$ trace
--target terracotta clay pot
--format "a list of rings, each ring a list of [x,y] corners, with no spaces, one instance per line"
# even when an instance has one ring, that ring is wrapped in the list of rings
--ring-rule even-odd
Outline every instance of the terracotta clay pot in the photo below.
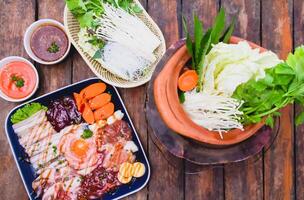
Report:
[[[225,146],[239,143],[247,139],[256,133],[264,124],[265,119],[262,122],[244,127],[244,131],[237,129],[230,130],[226,133],[223,133],[223,140],[217,132],[208,130],[193,122],[187,115],[179,101],[177,89],[179,75],[181,71],[190,58],[185,44],[168,60],[163,69],[155,80],[154,85],[154,95],[155,103],[161,117],[167,126],[175,132],[184,136],[209,145],[216,146]],[[236,37],[231,37],[230,43],[235,44],[244,39]],[[267,50],[253,43],[248,42],[252,48],[259,48],[261,52],[265,51]]]

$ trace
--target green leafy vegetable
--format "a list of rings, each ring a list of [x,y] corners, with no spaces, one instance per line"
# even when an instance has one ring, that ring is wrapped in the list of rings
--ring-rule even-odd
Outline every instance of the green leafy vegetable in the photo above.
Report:
[[[100,16],[102,14],[103,10],[102,1],[96,0],[65,0],[67,6],[72,13],[77,19],[80,25],[80,27],[92,27],[92,25],[94,21],[96,16]]]
[[[78,17],[77,18],[81,28],[86,27],[93,27],[94,19],[94,13],[91,11],[89,11],[84,14]]]
[[[57,53],[59,50],[59,46],[55,43],[57,42],[52,42],[50,46],[47,50],[48,52],[53,53]]]
[[[231,36],[234,29],[235,20],[234,19],[225,31],[225,14],[224,9],[221,9],[215,20],[215,22],[211,28],[204,32],[202,23],[196,15],[194,15],[194,39],[192,40],[191,36],[190,36],[185,18],[183,16],[183,23],[184,31],[186,35],[186,45],[189,53],[192,57],[192,67],[197,73],[199,77],[198,85],[197,90],[198,92],[202,90],[202,84],[203,76],[202,76],[205,58],[206,55],[208,54],[212,47],[212,44],[216,44],[221,41],[228,42]]]
[[[193,49],[193,44],[190,34],[188,30],[188,28],[185,17],[183,16],[182,18],[184,30],[186,37],[186,44],[188,52],[192,58],[192,67],[195,71],[195,61]]]
[[[15,124],[24,120],[30,117],[36,113],[41,110],[47,110],[47,107],[44,106],[39,103],[30,103],[19,109],[12,115],[11,120],[12,123]]]
[[[212,40],[211,43],[213,44],[217,44],[219,41],[225,28],[225,12],[223,8],[221,8],[217,16],[216,17],[215,22],[212,28],[211,35]],[[211,46],[210,47],[211,49]]]
[[[93,45],[94,46],[98,47],[100,49],[104,47],[104,41],[100,40],[102,39],[96,38],[98,37],[94,35],[90,37],[92,38],[91,39],[87,41],[89,43]]]
[[[287,105],[296,102],[300,103],[303,107],[304,103],[303,96],[304,98],[304,46],[296,48],[294,55],[290,53],[285,63],[281,63],[273,68],[265,70],[266,77],[257,81],[253,79],[245,83],[240,85],[234,93],[232,97],[245,101],[241,108],[244,113],[242,121],[243,124],[248,124],[260,122],[263,117],[267,116],[266,123],[271,126],[273,123],[273,117],[278,116],[278,111]],[[302,111],[296,118],[296,124],[298,125],[304,122],[304,115]]]
[[[203,27],[202,23],[197,16],[198,15],[194,15],[194,51],[195,53],[194,58],[195,62],[198,62],[200,59],[201,55],[201,44],[203,37]],[[196,65],[195,67],[197,67]]]
[[[136,4],[134,4],[133,0],[65,0],[67,6],[74,16],[76,17],[80,24],[80,27],[86,27],[93,28],[95,23],[96,23],[96,17],[100,17],[103,14],[104,10],[103,5],[104,3],[108,3],[114,6],[119,7],[120,7],[130,13],[141,13],[142,9]]]
[[[228,43],[230,38],[231,37],[234,30],[235,22],[236,18],[234,17],[231,24],[230,25],[220,40],[221,41],[225,42],[223,43]]]
[[[204,42],[206,44],[203,49],[202,52],[201,59],[200,57],[200,62],[198,63],[197,70],[198,76],[199,74],[198,85],[197,90],[198,92],[202,90],[203,74],[203,66],[205,61],[205,57],[207,53],[209,46],[210,48],[212,38],[210,33],[209,35],[208,32],[203,39],[202,42]]]
[[[81,136],[83,139],[87,139],[93,136],[93,132],[91,130],[87,129],[86,128]]]

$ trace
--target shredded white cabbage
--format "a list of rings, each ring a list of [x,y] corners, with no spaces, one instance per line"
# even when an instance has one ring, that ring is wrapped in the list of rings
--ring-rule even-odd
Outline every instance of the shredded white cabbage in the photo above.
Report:
[[[230,97],[233,93],[237,87],[239,85],[246,82],[252,78],[260,79],[265,77],[265,69],[273,67],[282,61],[277,57],[277,55],[270,51],[268,51],[261,53],[260,54],[259,49],[252,49],[248,43],[244,41],[242,41],[237,44],[231,44],[219,43],[213,46],[213,47],[206,57],[204,64],[203,77],[203,91],[209,94],[213,94],[226,96]]]
[[[211,131],[218,131],[222,138],[222,133],[227,131],[231,129],[238,129],[243,130],[243,125],[239,121],[240,117],[243,113],[238,109],[242,106],[242,102],[236,99],[228,97],[212,95],[202,92],[197,93],[194,89],[193,91],[185,93],[185,101],[183,105],[184,109],[188,115],[194,122],[203,127]]]

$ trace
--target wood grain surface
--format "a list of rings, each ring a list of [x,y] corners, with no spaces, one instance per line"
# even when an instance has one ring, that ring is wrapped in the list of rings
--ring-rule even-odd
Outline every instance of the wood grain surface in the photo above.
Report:
[[[272,147],[265,153],[264,164],[264,199],[293,199],[295,194],[294,189],[294,170],[293,163],[294,165],[293,142],[293,109],[290,107],[283,109],[283,113],[280,119],[281,128],[277,139]],[[262,46],[272,50],[277,53],[282,58],[286,58],[287,54],[292,50],[292,0],[277,0],[273,1],[269,0],[262,0]]]
[[[147,97],[147,85],[132,89],[123,89],[119,90],[146,151],[152,168],[152,172],[150,182],[142,191],[127,198],[130,199],[172,200],[187,199],[218,200],[227,199],[273,200],[282,199],[304,199],[304,158],[303,154],[304,144],[304,126],[295,128],[293,124],[294,115],[301,110],[298,106],[286,108],[280,120],[280,132],[277,139],[270,149],[265,151],[256,157],[243,162],[214,167],[201,167],[199,172],[194,174],[186,173],[191,166],[182,160],[177,159],[160,147],[158,143],[149,136],[152,132],[149,128],[145,113],[145,104]],[[205,27],[209,27],[220,7],[224,7],[230,21],[234,15],[238,16],[235,35],[243,37],[276,52],[283,58],[295,47],[304,43],[304,0],[149,0],[142,0],[141,2],[148,12],[163,31],[168,47],[183,36],[181,23],[182,14],[191,23],[193,10],[200,16]],[[62,22],[64,0],[1,0],[0,5],[0,59],[12,55],[28,57],[23,47],[23,34],[28,26],[36,20],[44,18],[52,18]],[[0,121],[1,125],[0,138],[0,200],[23,200],[28,199],[7,141],[4,130],[4,122],[7,114],[17,104],[9,103],[0,99]],[[71,48],[70,54],[62,63],[52,66],[46,66],[35,63],[40,76],[40,87],[35,96],[41,95],[66,85],[94,76],[75,49]]]
[[[304,199],[304,189],[303,191],[304,185],[304,156],[300,154],[303,152],[304,146],[304,141],[303,137],[304,133],[304,125],[297,127],[295,131],[294,140],[295,141],[294,145],[295,161],[294,159],[295,181],[296,188],[295,192],[297,199]],[[293,4],[294,14],[294,25],[293,27],[294,33],[293,37],[294,41],[294,48],[298,47],[299,46],[304,43],[304,1],[300,0],[295,0]],[[302,110],[299,106],[295,106],[295,113],[298,114]]]
[[[23,34],[26,29],[31,23],[35,21],[35,1],[27,0],[23,1],[0,1],[0,22],[1,26],[0,37],[0,59],[11,55],[22,56],[28,59],[28,57],[23,47]],[[4,125],[6,116],[11,109],[18,104],[9,103],[1,99],[0,100],[0,110],[1,108],[0,117],[1,128],[0,139],[0,182],[2,183],[0,187],[0,199],[2,200],[9,199],[7,200],[20,199],[27,199],[27,195],[20,177],[7,140],[4,129]],[[11,13],[19,13],[13,17],[12,17]]]

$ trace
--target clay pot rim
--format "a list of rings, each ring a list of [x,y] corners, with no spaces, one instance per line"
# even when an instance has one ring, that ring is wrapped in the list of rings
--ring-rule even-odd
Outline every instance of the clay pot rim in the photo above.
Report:
[[[224,146],[233,145],[241,142],[247,139],[256,133],[265,123],[265,118],[260,122],[255,124],[249,125],[244,127],[244,131],[237,129],[230,130],[223,134],[227,136],[229,134],[235,136],[231,139],[218,140],[218,132],[208,130],[200,126],[192,121],[185,112],[182,106],[179,102],[178,96],[177,89],[174,90],[173,95],[168,95],[168,90],[174,89],[174,84],[177,88],[177,83],[178,75],[174,74],[174,68],[178,65],[183,65],[191,58],[185,54],[186,49],[185,44],[179,48],[168,61],[165,65],[163,69],[155,80],[154,85],[154,97],[156,106],[159,112],[161,117],[167,126],[174,131],[184,136],[209,145],[216,146]],[[229,43],[237,43],[241,41],[245,41],[247,40],[238,37],[232,36]],[[249,45],[253,48],[259,48],[261,52],[265,51],[267,50],[254,43],[247,41]],[[169,73],[173,73],[173,78],[170,79],[163,77],[165,73]],[[177,55],[182,57],[178,61],[174,60]],[[168,68],[168,66],[173,64],[174,67]],[[165,103],[160,100],[166,99]],[[181,69],[179,69],[178,72],[179,73]],[[166,97],[163,97],[165,93]]]

